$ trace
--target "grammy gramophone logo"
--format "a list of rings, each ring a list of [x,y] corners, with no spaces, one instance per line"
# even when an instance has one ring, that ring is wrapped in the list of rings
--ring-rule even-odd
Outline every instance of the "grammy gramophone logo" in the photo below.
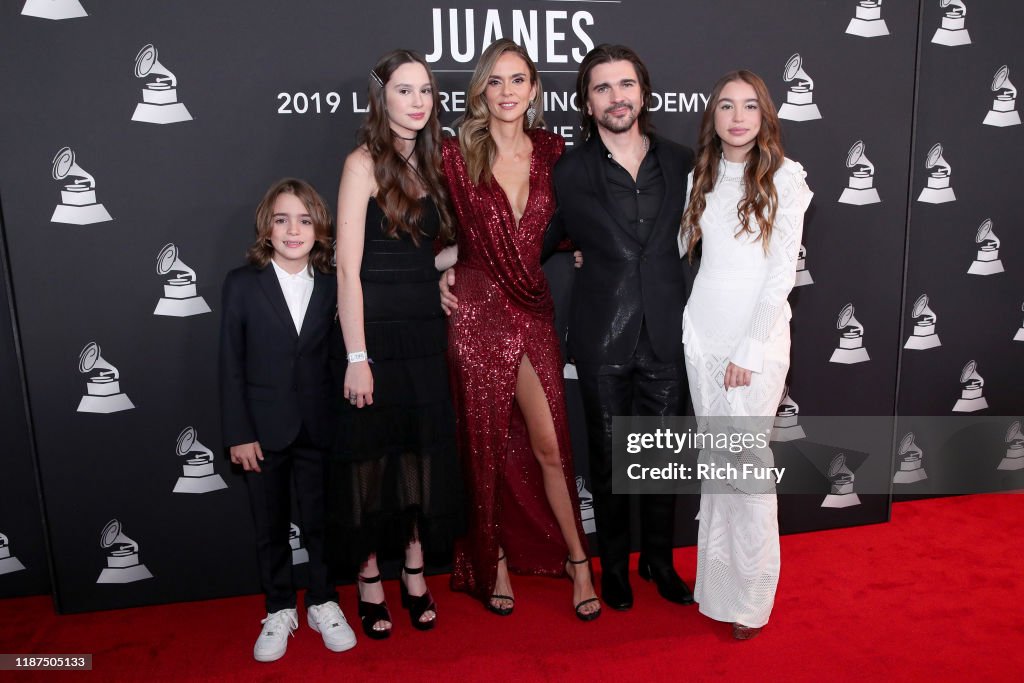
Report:
[[[1020,327],[1016,333],[1013,339],[1015,341],[1024,341],[1024,322],[1022,322]],[[1022,303],[1021,308],[1021,312],[1024,313],[1024,303]]]
[[[916,299],[911,311],[911,317],[914,322],[914,327],[904,346],[905,349],[914,350],[924,350],[942,346],[936,331],[937,316],[930,306],[930,301],[927,294],[922,294]]]
[[[0,533],[0,575],[11,573],[24,570],[25,566],[16,557],[12,555],[8,538],[5,534]]]
[[[983,395],[984,380],[978,372],[976,360],[970,360],[963,368],[960,375],[961,398],[954,404],[953,412],[974,412],[988,408],[987,401]]]
[[[999,256],[1000,239],[994,234],[992,219],[985,219],[979,227],[975,236],[975,242],[977,246],[976,256],[968,270],[968,274],[985,276],[1005,272]]]
[[[1020,115],[1016,110],[1016,101],[1017,89],[1009,79],[1009,70],[1007,65],[1003,65],[996,71],[990,86],[991,91],[995,93],[991,108],[983,122],[986,125],[1001,127],[1020,125],[1021,121]]]
[[[845,204],[860,205],[879,203],[881,200],[877,191],[873,185],[875,168],[866,155],[866,146],[863,141],[857,140],[850,149],[846,158],[846,166],[850,171],[847,185],[838,201]]]
[[[915,442],[915,436],[913,432],[909,432],[901,439],[897,449],[897,461],[899,466],[894,475],[893,484],[909,484],[928,479],[923,463],[923,452]]]
[[[836,327],[840,334],[839,342],[831,357],[829,362],[844,364],[853,364],[868,361],[869,355],[863,344],[864,327],[854,316],[855,310],[852,303],[848,303],[841,310],[836,322]]]
[[[806,434],[799,424],[799,406],[791,397],[788,384],[786,385],[779,405],[777,409],[770,441],[775,442],[786,442],[805,438]]]
[[[596,527],[593,497],[591,493],[586,487],[586,482],[583,476],[578,475],[575,479],[579,503],[581,521],[584,533],[589,534],[596,533]]]
[[[140,78],[154,77],[148,80],[142,90],[143,101],[138,104],[131,120],[158,124],[166,124],[192,120],[192,117],[183,103],[178,102],[176,88],[177,80],[174,74],[159,62],[157,49],[152,44],[148,44],[139,51],[135,61],[135,77]]]
[[[1014,471],[1024,469],[1024,434],[1022,434],[1021,421],[1016,421],[1011,424],[1006,433],[1005,440],[1006,449],[1005,456],[997,467],[998,470],[1003,470]]]
[[[827,476],[830,482],[830,491],[819,507],[828,508],[844,508],[859,505],[861,501],[854,489],[855,475],[847,465],[845,454],[839,453],[831,462],[827,470]]]
[[[102,357],[99,345],[95,342],[89,342],[82,350],[79,360],[79,371],[87,376],[86,393],[81,399],[76,412],[99,413],[112,413],[131,409],[135,407],[126,394],[122,393],[119,384],[119,370]]]
[[[79,0],[27,0],[24,4],[21,15],[54,20],[87,17],[87,13]]]
[[[189,425],[180,433],[177,439],[175,449],[178,456],[186,459],[182,463],[183,473],[178,479],[173,491],[175,493],[201,494],[226,488],[226,484],[221,476],[215,472],[213,462],[214,456],[211,450],[198,441],[196,430]]]
[[[805,246],[801,244],[798,251],[798,257],[796,267],[794,286],[803,286],[813,284],[813,279],[806,265],[807,250]]]
[[[100,545],[106,552],[106,566],[101,572],[96,583],[128,583],[150,578],[154,575],[141,563],[138,543],[124,534],[120,522],[116,519],[112,519],[101,532]]]
[[[943,148],[941,143],[935,143],[926,155],[925,166],[929,172],[926,184],[919,196],[917,201],[936,204],[955,201],[955,194],[950,184],[951,167],[943,156]]]
[[[970,44],[971,40],[967,30],[965,20],[967,12],[965,0],[939,0],[940,7],[944,9],[941,24],[932,37],[932,43],[948,46],[958,46]]]
[[[85,225],[113,220],[102,204],[98,202],[95,188],[96,184],[94,177],[78,165],[74,151],[69,147],[63,147],[53,159],[51,173],[54,180],[64,181],[61,190],[61,203],[57,205],[51,217],[51,222],[79,225]]]
[[[817,106],[813,101],[814,80],[804,71],[802,57],[797,52],[788,59],[784,67],[783,77],[784,81],[791,84],[787,92],[786,101],[779,110],[778,114],[779,118],[794,121],[808,121],[822,118]]]
[[[302,542],[302,536],[300,528],[292,521],[289,530],[289,542],[292,552],[292,564],[297,565],[309,562],[308,552]]]
[[[859,0],[855,9],[855,15],[847,26],[846,33],[857,36],[869,38],[890,35],[884,19],[881,15],[881,8],[883,0]]]
[[[159,300],[153,315],[177,317],[186,317],[211,312],[210,308],[202,296],[198,294],[196,282],[196,273],[180,259],[178,249],[172,242],[162,248],[157,257],[157,273],[166,278],[164,286],[164,296]]]

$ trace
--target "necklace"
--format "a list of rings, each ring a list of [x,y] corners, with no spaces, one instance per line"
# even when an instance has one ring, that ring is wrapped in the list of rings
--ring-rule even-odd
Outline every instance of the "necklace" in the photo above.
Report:
[[[423,184],[423,186],[429,188],[429,184],[418,169],[416,165],[410,163],[411,158],[415,152],[415,148],[406,156],[400,155],[405,166],[412,171],[419,180],[419,182]]]
[[[416,134],[412,137],[406,137],[402,136],[397,133],[391,128],[391,132],[393,136],[406,141],[415,141],[417,138]]]
[[[646,156],[649,151],[649,140],[648,135],[644,134],[641,139],[642,148],[642,152],[639,158],[642,160]],[[611,157],[617,161],[616,155],[609,151],[608,153]]]

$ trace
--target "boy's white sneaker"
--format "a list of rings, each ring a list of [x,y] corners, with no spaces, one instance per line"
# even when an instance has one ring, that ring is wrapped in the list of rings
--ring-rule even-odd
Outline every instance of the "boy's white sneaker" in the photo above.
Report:
[[[318,605],[307,607],[307,621],[310,628],[320,633],[327,648],[332,651],[337,652],[349,650],[356,645],[356,637],[337,603],[332,600]]]
[[[262,622],[263,628],[254,646],[254,658],[261,662],[270,662],[281,658],[287,650],[288,638],[297,627],[297,611],[293,608],[270,612]]]

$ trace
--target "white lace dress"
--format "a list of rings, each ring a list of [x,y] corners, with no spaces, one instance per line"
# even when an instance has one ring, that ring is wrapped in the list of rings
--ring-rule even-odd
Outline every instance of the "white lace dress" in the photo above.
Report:
[[[701,264],[682,319],[688,382],[699,426],[716,434],[728,428],[736,432],[770,432],[789,366],[791,312],[787,299],[793,285],[805,211],[812,197],[801,164],[787,159],[774,177],[779,204],[767,252],[753,234],[740,234],[737,207],[743,193],[743,164],[720,160],[719,177],[701,219],[702,243]],[[703,480],[699,519],[697,572],[694,596],[702,613],[714,619],[757,628],[767,623],[772,608],[780,569],[780,558],[776,499],[771,480],[739,477],[726,480]],[[702,449],[698,462],[743,471],[743,464],[774,467],[771,449],[754,447],[735,453],[726,450]],[[723,380],[729,362],[753,372],[750,386],[725,390]]]

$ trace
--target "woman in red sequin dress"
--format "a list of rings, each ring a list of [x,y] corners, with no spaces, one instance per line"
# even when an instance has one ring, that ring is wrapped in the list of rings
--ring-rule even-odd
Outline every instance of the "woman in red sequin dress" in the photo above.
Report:
[[[581,620],[597,618],[601,608],[593,588],[579,514],[567,421],[559,342],[553,326],[553,301],[539,260],[543,236],[555,206],[550,171],[564,149],[563,139],[541,129],[542,91],[536,68],[524,50],[505,38],[492,44],[482,55],[471,80],[459,139],[445,139],[441,155],[452,204],[457,216],[458,259],[451,289],[458,303],[449,320],[449,361],[469,507],[469,533],[457,543],[451,587],[478,596],[492,612],[504,615],[512,612],[513,596],[508,570],[524,574],[570,577],[574,582],[573,603]]]

